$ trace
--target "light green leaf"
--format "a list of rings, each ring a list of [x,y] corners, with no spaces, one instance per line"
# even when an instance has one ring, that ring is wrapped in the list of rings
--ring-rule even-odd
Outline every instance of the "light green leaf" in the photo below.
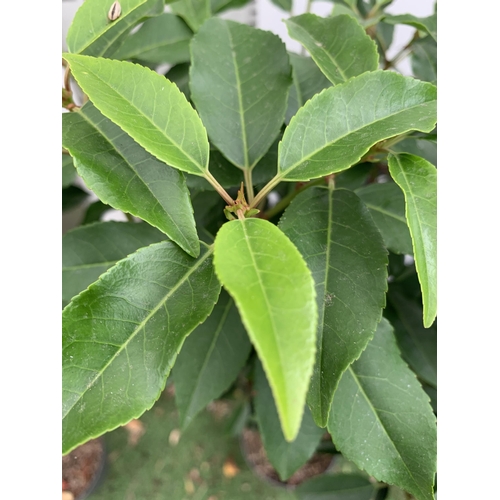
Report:
[[[223,225],[216,236],[214,262],[218,278],[233,297],[240,312],[242,320],[262,363],[272,389],[285,439],[292,442],[299,432],[307,390],[314,363],[317,310],[313,280],[311,274],[299,252],[286,236],[274,225],[262,219],[237,219]]]
[[[437,81],[437,46],[435,41],[430,36],[413,43],[412,47],[411,60],[412,71],[415,77],[421,80],[436,83]]]
[[[279,178],[288,181],[304,181],[343,170],[356,163],[374,145],[382,140],[414,130],[429,132],[434,128],[436,121],[436,86],[388,71],[375,71],[356,77],[343,84],[325,90],[308,101],[296,114],[285,131],[279,149]]]
[[[432,164],[417,156],[408,154],[391,155],[389,157],[389,171],[394,180],[401,188],[405,196],[406,206],[406,217],[412,238],[413,252],[416,267],[422,291],[424,326],[427,328],[431,326],[437,314],[437,170]]]
[[[107,270],[123,258],[141,248],[166,239],[163,233],[145,223],[101,222],[89,225],[81,226],[67,232],[62,239],[62,299],[68,302],[95,281]]]
[[[226,292],[222,291],[218,301],[211,314],[206,321],[194,330],[185,342],[179,355],[172,373],[175,389],[176,405],[179,411],[180,424],[184,430],[197,414],[201,410],[210,402],[225,392],[231,385],[244,365],[251,349],[251,345],[233,300]]]
[[[113,1],[105,2],[101,0],[86,0],[77,11],[68,31],[66,40],[69,52],[96,56],[111,57],[121,43],[124,37],[141,19],[162,14],[164,7],[164,0],[120,0],[121,14],[115,21],[108,20],[108,13]]]
[[[299,108],[303,106],[309,99],[322,90],[331,86],[331,83],[323,74],[316,64],[311,58],[292,53],[289,53],[290,62],[292,66],[292,72],[293,84],[290,88],[288,103],[285,122],[288,124],[291,118],[295,115]]]
[[[300,484],[295,491],[298,500],[371,500],[375,490],[374,487],[366,477],[354,474],[336,474],[334,475],[322,475],[306,481]]]
[[[390,324],[383,318],[374,337],[358,360],[352,364],[342,377],[334,398],[328,426],[335,446],[347,458],[378,480],[401,487],[420,500],[432,500],[434,479],[436,468],[436,420],[426,394],[411,371],[400,357]]]
[[[295,440],[291,443],[286,441],[281,430],[279,417],[276,408],[271,389],[269,385],[261,363],[257,362],[255,367],[253,387],[256,393],[254,401],[256,416],[266,455],[269,461],[277,471],[281,480],[285,481],[307,462],[314,453],[325,431],[316,425],[308,407],[306,406],[298,434]]]
[[[405,360],[419,377],[434,387],[437,387],[437,327],[435,322],[430,328],[424,328],[422,320],[422,307],[414,300],[407,298],[395,284],[391,284],[388,296],[388,301],[391,307],[384,313],[394,326],[395,332],[399,347]]]
[[[436,42],[437,40],[437,14],[435,13],[429,17],[423,18],[419,18],[415,16],[410,14],[398,15],[395,16],[387,15],[384,16],[384,22],[392,25],[401,24],[412,26],[419,30],[427,32]]]
[[[123,43],[113,56],[114,59],[118,59],[139,60],[154,64],[159,64],[164,63],[175,64],[183,62],[188,62],[190,60],[189,43],[192,36],[192,32],[180,18],[170,13],[165,13],[157,17],[148,20],[141,26],[139,30],[126,38]]]
[[[251,169],[263,157],[277,137],[284,120],[288,96],[288,89],[291,83],[291,71],[285,46],[278,36],[249,26],[213,17],[204,24],[191,43],[192,59],[190,86],[193,100],[214,145],[235,165],[243,169]]]
[[[183,175],[177,170],[159,161],[147,152],[116,125],[100,113],[91,102],[87,102],[78,113],[68,113],[63,116],[63,145],[73,155],[79,173],[87,185],[105,203],[115,208],[132,214],[145,220],[165,233],[190,255],[196,257],[200,251],[189,193]]]
[[[70,155],[66,154],[62,154],[62,188],[66,188],[72,184],[76,177],[76,171],[73,163],[73,159]]]
[[[387,253],[380,234],[367,209],[355,194],[346,190],[331,190],[320,186],[306,190],[295,198],[284,213],[279,226],[298,248],[312,273],[315,282],[319,316],[318,326],[316,360],[307,401],[317,424],[326,427],[334,393],[342,374],[353,361],[358,358],[372,337],[382,315],[387,287]]]
[[[205,21],[211,17],[212,13],[210,0],[179,0],[181,1],[174,2],[170,5],[172,12],[173,12],[183,18],[190,28],[196,33],[200,27]]]
[[[381,184],[371,184],[358,189],[355,192],[369,209],[374,221],[381,233],[383,237],[385,245],[388,249],[397,254],[413,254],[411,238],[405,216],[405,200],[400,188],[395,184],[391,182]]]
[[[285,20],[290,36],[300,42],[309,52],[321,70],[333,84],[343,83],[352,77],[357,76],[365,72],[377,70],[379,58],[375,42],[367,35],[363,27],[352,17],[348,15],[341,15],[328,18],[324,18],[308,13]]]
[[[272,3],[286,12],[291,12],[292,10],[292,0],[271,0]]]
[[[85,56],[65,54],[64,57],[70,64],[73,76],[98,109],[148,151],[160,160],[180,170],[203,176],[207,174],[209,146],[207,135],[199,116],[176,86],[164,77],[145,67],[132,63]]]
[[[75,298],[63,311],[63,453],[67,453],[83,442],[100,435],[138,417],[153,405],[165,385],[166,379],[186,336],[210,314],[220,292],[220,286],[214,274],[212,259],[213,248],[204,246],[198,259],[191,258],[173,243],[166,241],[139,250],[111,268],[95,283]]]

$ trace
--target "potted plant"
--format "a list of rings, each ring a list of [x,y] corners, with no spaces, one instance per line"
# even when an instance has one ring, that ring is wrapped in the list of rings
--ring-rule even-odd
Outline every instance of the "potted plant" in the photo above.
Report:
[[[436,17],[392,16],[383,11],[389,1],[336,1],[331,17],[320,17],[308,12],[285,20],[290,36],[300,42],[309,55],[290,54],[277,35],[218,17],[223,9],[243,5],[244,1],[181,0],[170,4],[166,13],[164,0],[84,1],[68,31],[63,123],[63,165],[75,171],[100,201],[95,213],[110,207],[128,214],[129,222],[95,222],[72,229],[63,238],[63,430],[63,453],[130,421],[152,407],[171,375],[182,425],[187,426],[202,408],[225,392],[243,372],[245,396],[253,409],[267,455],[284,480],[311,457],[326,431],[337,451],[375,479],[381,497],[392,484],[421,500],[434,499],[436,464],[435,392],[436,388],[436,89],[435,82]],[[413,25],[416,36],[395,59],[385,57],[395,24]],[[304,483],[299,492],[305,499],[313,491],[335,491],[361,479],[333,476]],[[409,54],[415,77],[404,76],[393,70],[396,61]],[[69,81],[75,81],[86,97],[83,106],[74,101]],[[165,62],[171,66],[164,76],[153,69]]]

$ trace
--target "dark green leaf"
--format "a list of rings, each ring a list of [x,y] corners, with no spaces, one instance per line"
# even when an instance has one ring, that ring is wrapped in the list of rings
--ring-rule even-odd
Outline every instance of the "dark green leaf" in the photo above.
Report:
[[[99,200],[90,204],[88,207],[83,220],[82,225],[100,221],[103,214],[110,210],[113,210],[113,208],[106,204],[105,204]]]
[[[374,492],[374,487],[367,478],[359,475],[351,474],[337,474],[335,475],[322,475],[306,481],[300,485],[296,490],[296,494],[299,500],[370,500]]]
[[[324,18],[308,13],[285,20],[288,30],[291,37],[299,41],[309,52],[314,60],[322,71],[333,84],[343,83],[352,77],[357,76],[367,71],[375,71],[378,67],[378,54],[376,45],[366,33],[363,27],[352,17],[348,15],[341,15],[329,18]]]
[[[77,11],[68,31],[66,40],[69,52],[97,56],[111,57],[121,43],[124,37],[141,19],[162,14],[164,7],[164,0],[120,0],[121,14],[115,21],[109,21],[108,14],[113,1],[105,2],[101,0],[86,0]]]
[[[415,77],[421,80],[436,83],[437,81],[437,46],[435,41],[429,37],[413,42],[411,58],[412,71]]]
[[[178,171],[159,161],[146,151],[110,120],[103,116],[89,101],[76,113],[64,114],[63,146],[73,155],[79,173],[87,185],[105,203],[115,208],[132,214],[145,220],[162,231],[192,256],[198,256],[199,246],[189,194],[183,175]]]
[[[264,155],[278,136],[284,120],[288,96],[288,89],[291,83],[289,62],[284,43],[274,34],[234,22],[213,18],[206,22],[194,37],[191,45],[192,59],[190,86],[193,100],[214,145],[235,165],[244,169],[252,169]]]
[[[374,166],[370,163],[362,163],[355,165],[350,168],[339,173],[335,177],[335,187],[347,189],[353,191],[365,185],[370,179]]]
[[[211,0],[211,9],[213,14],[223,12],[229,9],[236,9],[242,7],[247,4],[248,4],[250,0]]]
[[[356,193],[368,208],[374,220],[384,239],[385,246],[393,252],[400,254],[413,254],[411,237],[407,224],[405,216],[405,200],[400,188],[392,182],[388,182],[381,184],[373,184],[357,189]]]
[[[391,146],[391,151],[409,153],[423,158],[433,164],[437,166],[437,142],[415,136],[411,136]]]
[[[165,385],[166,379],[186,336],[210,314],[220,292],[220,286],[214,274],[212,260],[213,249],[203,244],[200,256],[196,259],[189,256],[173,243],[166,241],[139,250],[111,268],[95,283],[73,300],[63,311],[63,453],[67,453],[83,442],[100,435],[138,417],[153,405]]]
[[[149,63],[156,64],[166,63],[173,64],[190,61],[189,43],[192,36],[192,32],[180,18],[170,13],[165,13],[157,17],[148,20],[143,24],[139,30],[126,38],[123,43],[113,56],[114,59],[126,59],[131,60],[138,59]]]
[[[63,300],[69,301],[99,278],[100,275],[119,261],[140,248],[164,240],[165,236],[158,230],[144,223],[101,222],[79,227],[67,232],[62,239],[62,296]]]
[[[367,209],[358,197],[350,191],[317,187],[308,189],[296,197],[285,212],[280,222],[280,227],[300,251],[314,277],[319,314],[316,361],[307,400],[317,424],[324,427],[327,423],[334,393],[342,374],[353,361],[358,358],[372,337],[382,315],[387,287],[387,252],[384,247],[382,238]]]
[[[431,326],[437,314],[437,170],[432,164],[417,156],[403,153],[396,155],[389,155],[389,168],[390,174],[403,191],[406,202],[406,217],[412,238],[413,252],[417,271],[422,290],[424,326],[427,328]]]
[[[286,12],[291,12],[292,10],[292,0],[271,0],[271,2]]]
[[[211,0],[179,0],[181,1],[173,2],[170,6],[173,12],[183,18],[184,20],[194,32],[197,32],[200,27],[206,20],[210,18],[212,14],[211,9]]]
[[[313,278],[298,250],[276,226],[264,219],[237,219],[224,224],[216,235],[214,264],[219,278],[226,289],[233,297],[240,312],[242,320],[262,363],[272,389],[285,439],[290,442],[296,437],[301,424],[305,399],[314,362],[317,310]]]
[[[432,500],[434,479],[436,468],[436,420],[426,394],[421,387],[413,373],[401,359],[390,325],[384,318],[370,343],[359,359],[344,373],[334,397],[328,427],[335,445],[345,456],[378,480],[404,488],[419,500]]]
[[[331,86],[331,82],[326,78],[317,65],[311,58],[292,53],[289,53],[290,61],[292,68],[292,72],[293,84],[290,89],[285,122],[289,123],[290,119],[295,115],[299,108],[303,106],[306,101],[322,90]]]
[[[279,150],[279,178],[288,181],[303,181],[343,170],[356,163],[375,144],[385,139],[413,130],[428,132],[434,128],[436,121],[436,86],[388,71],[375,71],[353,78],[345,83],[325,90],[308,101],[296,114],[285,131]]]
[[[423,18],[419,18],[413,15],[409,14],[390,16],[392,15],[384,15],[384,22],[392,25],[401,24],[412,26],[418,29],[418,30],[427,32],[437,42],[437,14],[435,13],[429,17]]]
[[[257,421],[265,450],[268,459],[278,473],[281,480],[285,481],[303,465],[308,461],[315,451],[325,431],[316,425],[308,407],[305,408],[300,429],[296,438],[293,442],[287,442],[283,435],[278,414],[273,397],[272,392],[261,364],[257,362],[255,369],[255,378],[253,387],[256,393],[254,401]]]
[[[70,155],[66,154],[62,154],[62,188],[66,188],[70,186],[76,178],[76,171],[73,163],[73,159]]]
[[[73,76],[94,104],[103,114],[126,132],[149,152],[162,161],[180,170],[202,176],[207,175],[209,147],[206,131],[198,115],[175,85],[162,76],[149,69],[133,63],[74,55],[65,54],[64,56],[70,64]]]
[[[179,355],[172,373],[175,386],[175,393],[176,405],[179,411],[179,417],[182,428],[186,428],[199,411],[229,388],[244,365],[251,349],[251,345],[234,302],[226,292],[222,291],[218,301],[211,314],[203,324],[196,328],[186,340]]]
[[[76,186],[71,185],[69,187],[62,189],[62,210],[66,211],[76,207],[82,204],[87,198],[89,196],[87,192]]]
[[[189,73],[190,63],[181,63],[174,66],[165,74],[166,78],[176,84],[179,89],[185,96],[187,100],[190,100],[191,95],[189,85]]]
[[[437,327],[435,323],[429,328],[424,328],[422,321],[423,314],[421,305],[407,297],[393,284],[390,288],[388,299],[391,306],[385,313],[394,326],[396,337],[404,359],[419,377],[434,387],[437,387]]]

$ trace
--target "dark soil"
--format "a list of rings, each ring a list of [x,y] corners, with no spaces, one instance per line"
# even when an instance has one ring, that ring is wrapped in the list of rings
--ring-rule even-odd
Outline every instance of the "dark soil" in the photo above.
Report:
[[[96,477],[102,470],[102,463],[104,455],[104,448],[101,439],[94,439],[80,446],[62,458],[62,487],[63,491],[72,493],[75,500],[82,498],[94,484]],[[67,495],[69,499],[72,496]]]
[[[285,482],[281,481],[277,472],[268,460],[258,430],[249,428],[243,430],[242,439],[242,448],[250,467],[254,470],[257,475],[273,483],[292,488],[307,480],[324,472],[328,469],[332,462],[332,455],[327,453],[315,453],[308,462],[298,470]]]

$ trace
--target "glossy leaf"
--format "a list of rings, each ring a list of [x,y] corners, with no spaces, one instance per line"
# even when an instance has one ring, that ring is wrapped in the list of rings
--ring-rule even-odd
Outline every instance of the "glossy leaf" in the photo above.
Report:
[[[365,477],[354,474],[336,474],[334,475],[322,475],[308,480],[300,484],[295,491],[298,500],[371,500],[375,490],[371,482]]]
[[[72,184],[76,177],[76,171],[73,163],[73,159],[70,155],[66,154],[62,154],[62,188],[68,187]]]
[[[412,48],[411,61],[412,71],[415,77],[421,80],[436,83],[437,81],[437,46],[435,41],[429,37],[413,42]]]
[[[153,405],[165,385],[166,379],[186,336],[210,314],[219,294],[220,286],[214,274],[212,260],[212,248],[204,246],[198,259],[191,258],[173,243],[168,241],[155,244],[140,250],[121,261],[109,270],[95,283],[73,300],[63,311],[63,453],[67,453],[83,442],[100,435],[138,417]]]
[[[175,64],[183,62],[188,62],[190,60],[189,43],[192,36],[192,32],[180,18],[170,13],[165,13],[157,17],[145,21],[138,31],[127,37],[112,58],[117,59],[139,60],[154,64],[160,64],[164,63]]]
[[[296,197],[286,210],[280,222],[280,227],[300,251],[313,275],[315,282],[319,316],[318,326],[316,360],[307,401],[317,424],[324,427],[327,423],[334,393],[342,374],[353,361],[358,358],[370,340],[381,318],[387,287],[387,254],[380,234],[367,209],[355,194],[346,190],[331,190],[327,188],[318,187],[308,189]]]
[[[428,17],[424,18],[419,18],[415,16],[410,14],[396,15],[395,16],[387,15],[384,16],[384,22],[390,24],[396,25],[397,24],[402,24],[412,26],[419,30],[427,32],[436,42],[437,40],[437,16],[435,12],[434,14]]]
[[[197,256],[199,252],[199,245],[189,193],[183,175],[177,170],[159,161],[145,150],[116,125],[100,113],[90,101],[77,113],[65,113],[63,123],[63,144],[73,156],[79,173],[87,185],[105,203],[115,208],[132,214],[145,220],[162,231],[192,256]]]
[[[172,373],[175,386],[175,395],[176,403],[182,428],[186,428],[200,410],[227,390],[235,380],[239,372],[244,365],[251,349],[251,345],[233,300],[226,292],[222,291],[218,301],[211,314],[204,323],[197,327],[186,340],[179,355]]]
[[[424,328],[422,320],[422,309],[421,305],[407,297],[393,284],[390,289],[388,300],[391,307],[385,313],[393,325],[400,350],[405,360],[419,377],[434,387],[437,387],[437,327],[435,323],[429,328]]]
[[[286,12],[291,12],[292,10],[292,0],[271,0],[271,2],[281,9],[285,11]]]
[[[434,128],[436,121],[436,86],[388,71],[375,71],[356,77],[343,84],[325,90],[308,101],[296,114],[285,131],[279,150],[279,176],[282,180],[293,181],[303,181],[343,170],[356,163],[375,144],[385,139],[413,130],[428,132]]]
[[[301,424],[305,399],[314,362],[317,313],[313,278],[299,252],[286,236],[274,225],[262,219],[237,219],[224,224],[216,236],[214,262],[217,274],[224,287],[233,297],[240,312],[242,320],[262,363],[272,389],[285,439],[290,442],[295,439]]]
[[[211,9],[211,4],[210,0],[180,0],[171,4],[171,11],[183,18],[184,20],[195,33],[205,21],[210,18],[212,14]]]
[[[352,17],[348,15],[341,15],[328,18],[324,18],[308,13],[285,20],[290,36],[301,43],[309,52],[321,70],[333,84],[343,83],[352,77],[357,76],[367,71],[374,71],[378,69],[378,63],[379,59],[376,45],[366,33],[364,28]]]
[[[424,326],[427,328],[431,326],[437,314],[437,169],[431,164],[418,156],[407,154],[400,154],[396,155],[389,155],[389,171],[394,180],[401,188],[405,196],[406,206],[406,217],[412,238],[413,252],[417,271],[422,290]]]
[[[126,132],[150,153],[162,161],[180,170],[202,176],[207,173],[209,145],[205,129],[198,115],[177,87],[163,76],[147,68],[133,63],[67,54],[64,56],[70,64],[73,76],[94,104],[103,114]]]
[[[378,480],[401,487],[420,500],[432,500],[434,479],[436,468],[436,420],[426,394],[411,371],[400,357],[390,324],[384,318],[360,359],[351,365],[342,377],[334,398],[328,426],[335,446],[347,458]]]
[[[288,89],[291,83],[291,71],[285,46],[278,36],[249,26],[217,18],[213,18],[206,22],[194,37],[191,45],[192,63],[190,74],[190,85],[192,98],[214,145],[235,165],[243,169],[253,168],[269,149],[277,137],[284,120],[288,96]]]
[[[322,90],[331,86],[331,82],[325,77],[312,58],[299,55],[293,53],[289,53],[290,61],[292,68],[292,72],[293,84],[290,89],[285,122],[289,123],[290,119],[295,115],[299,108],[303,106],[309,99]]]
[[[146,223],[101,222],[75,228],[67,232],[62,239],[62,297],[64,301],[69,301],[95,281],[107,270],[123,258],[141,248],[166,239],[164,234]]]
[[[121,14],[115,21],[110,21],[108,17],[109,10],[113,2],[105,2],[101,0],[86,0],[79,8],[68,30],[66,41],[69,52],[96,56],[111,57],[122,42],[124,36],[142,19],[161,14],[164,8],[164,0],[120,0]]]
[[[374,221],[383,236],[385,246],[393,252],[399,254],[413,254],[411,238],[405,216],[405,203],[404,196],[399,187],[390,181],[382,184],[371,184],[358,189],[355,191],[370,211]]]
[[[261,364],[257,363],[255,368],[253,388],[256,394],[254,400],[256,416],[266,455],[269,461],[277,471],[281,480],[285,481],[297,471],[301,466],[305,464],[314,453],[325,431],[316,425],[308,407],[306,406],[298,434],[294,442],[286,442],[281,429],[280,422],[273,397],[272,392]]]

